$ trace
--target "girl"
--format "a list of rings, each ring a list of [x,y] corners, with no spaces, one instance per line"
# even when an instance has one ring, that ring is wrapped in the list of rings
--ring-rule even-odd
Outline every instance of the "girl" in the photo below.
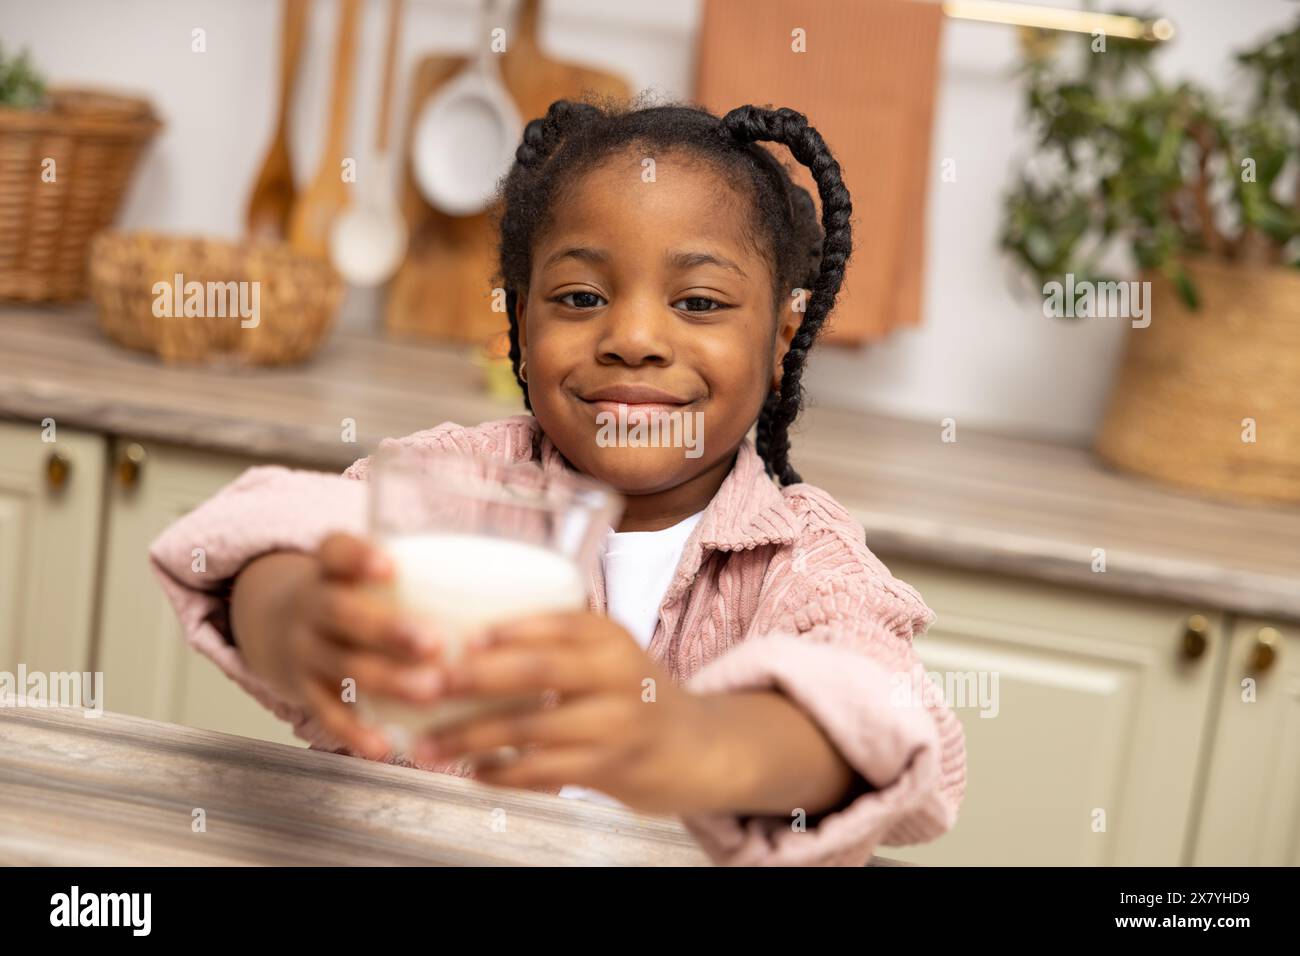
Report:
[[[452,667],[439,656],[437,639],[369,598],[362,586],[392,571],[364,539],[366,458],[339,477],[273,467],[256,467],[164,532],[151,547],[152,562],[194,645],[316,747],[394,761],[385,739],[339,698],[342,680],[417,703],[457,696],[558,692],[549,705],[521,715],[476,718],[422,741],[409,762],[426,769],[469,773],[489,783],[584,795],[592,789],[640,810],[678,815],[717,863],[865,864],[876,846],[929,840],[951,828],[964,790],[965,756],[961,724],[927,688],[911,641],[934,617],[911,587],[895,579],[865,545],[863,529],[827,493],[802,482],[790,459],[789,429],[800,409],[805,358],[833,307],[851,249],[849,196],[834,158],[804,116],[787,109],[738,108],[720,118],[698,108],[662,106],[626,110],[560,101],[527,127],[503,189],[500,264],[510,319],[511,359],[531,413],[467,429],[450,423],[386,443],[475,453],[593,475],[623,493],[627,509],[593,579],[589,613],[540,616],[499,626]],[[666,412],[696,416],[699,448],[617,447],[597,439],[611,409],[633,419]],[[815,177],[822,205],[820,228],[812,201],[760,142],[784,145]],[[460,757],[501,747],[528,748],[515,761],[462,769]],[[657,699],[643,703],[644,679],[655,679]],[[206,553],[206,571],[193,571],[194,548]]]

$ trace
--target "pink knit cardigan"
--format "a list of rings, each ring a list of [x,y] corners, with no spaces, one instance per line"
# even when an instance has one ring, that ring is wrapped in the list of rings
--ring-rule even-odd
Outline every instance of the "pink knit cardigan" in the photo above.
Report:
[[[905,693],[925,676],[911,642],[934,618],[913,588],[895,579],[864,543],[864,530],[827,493],[805,483],[779,489],[766,475],[752,444],[744,442],[735,464],[693,531],[663,602],[648,654],[693,692],[709,693],[776,688],[806,711],[867,785],[844,806],[800,822],[800,816],[745,817],[724,813],[687,816],[682,821],[716,863],[730,864],[864,865],[878,845],[922,842],[940,836],[954,824],[965,786],[965,750],[962,726],[936,693]],[[348,752],[307,713],[283,699],[248,668],[229,632],[227,595],[230,581],[250,560],[274,550],[310,550],[331,530],[365,533],[367,457],[339,476],[270,466],[254,467],[168,528],[150,545],[151,564],[183,624],[186,640],[317,749]],[[384,443],[475,453],[515,461],[539,461],[545,470],[568,467],[532,416],[520,415],[470,428],[449,423]],[[590,608],[604,612],[604,584],[598,561],[590,583]],[[194,561],[195,548],[203,548],[206,564]],[[427,768],[455,773],[450,762]]]

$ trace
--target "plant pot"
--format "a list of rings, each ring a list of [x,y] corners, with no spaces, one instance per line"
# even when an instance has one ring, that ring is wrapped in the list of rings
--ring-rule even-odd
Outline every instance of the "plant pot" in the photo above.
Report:
[[[1124,355],[1094,447],[1100,457],[1113,466],[1181,486],[1221,496],[1300,503],[1300,270],[1275,266],[1249,266],[1195,257],[1185,264],[1200,297],[1200,310],[1190,310],[1165,278],[1151,274],[1150,324],[1145,328],[1128,328]]]

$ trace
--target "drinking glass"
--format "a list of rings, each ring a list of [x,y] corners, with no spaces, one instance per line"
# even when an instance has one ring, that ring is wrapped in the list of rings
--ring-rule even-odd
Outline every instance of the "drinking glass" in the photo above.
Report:
[[[381,589],[413,620],[426,621],[442,641],[446,660],[456,661],[468,639],[492,625],[512,618],[586,608],[588,577],[608,531],[621,515],[623,500],[608,487],[570,471],[547,472],[533,463],[511,463],[479,456],[386,445],[373,457],[370,478],[370,531],[378,546],[393,560],[394,580]],[[537,697],[455,699],[419,706],[356,689],[363,719],[385,731],[398,753],[407,753],[419,735],[469,718],[539,703]]]

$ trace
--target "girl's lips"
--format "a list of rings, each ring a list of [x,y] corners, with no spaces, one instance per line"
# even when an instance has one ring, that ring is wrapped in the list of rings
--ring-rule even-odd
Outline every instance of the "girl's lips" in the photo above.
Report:
[[[621,414],[631,420],[638,418],[647,418],[652,415],[667,414],[673,412],[679,412],[688,406],[684,404],[652,403],[631,403],[602,400],[588,403],[595,408],[598,413],[607,413],[617,416]]]
[[[609,384],[598,388],[585,390],[578,393],[583,400],[595,404],[605,402],[616,404],[641,405],[659,405],[678,406],[689,404],[689,399],[653,386],[638,383]]]

